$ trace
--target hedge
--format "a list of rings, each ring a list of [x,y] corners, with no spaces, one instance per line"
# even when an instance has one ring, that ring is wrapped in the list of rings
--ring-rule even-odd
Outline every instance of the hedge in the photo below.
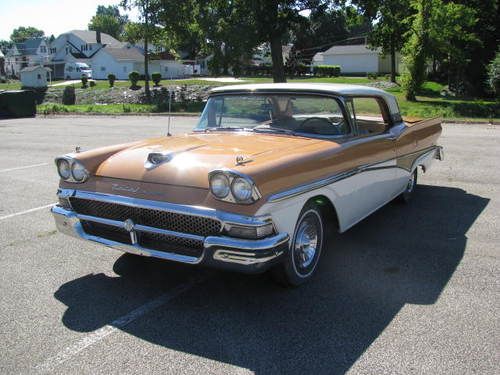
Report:
[[[340,76],[341,70],[340,66],[336,65],[319,65],[313,67],[313,73],[315,76],[324,77],[336,77]]]

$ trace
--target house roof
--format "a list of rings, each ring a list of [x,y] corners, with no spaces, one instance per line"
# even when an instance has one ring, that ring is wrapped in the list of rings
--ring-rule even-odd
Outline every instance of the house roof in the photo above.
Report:
[[[22,43],[15,43],[15,45],[18,51],[21,55],[35,55],[37,50],[40,45],[44,40],[44,38],[40,37],[38,38],[32,38],[28,39]]]
[[[29,66],[24,68],[19,71],[22,72],[32,72],[41,69],[47,71],[51,71],[51,69],[47,67],[45,67],[38,65],[40,66]]]
[[[321,53],[324,55],[341,55],[350,54],[377,54],[381,53],[381,48],[372,49],[364,44],[359,45],[350,45],[334,46],[327,50]]]
[[[102,50],[111,55],[115,60],[120,61],[144,61],[144,56],[137,48],[131,47],[129,48],[125,47],[119,48],[107,47]]]
[[[97,43],[97,32],[92,30],[72,30],[64,34],[73,34],[82,40],[86,43]],[[124,44],[108,34],[101,32],[101,43],[108,46],[115,47],[122,47]]]

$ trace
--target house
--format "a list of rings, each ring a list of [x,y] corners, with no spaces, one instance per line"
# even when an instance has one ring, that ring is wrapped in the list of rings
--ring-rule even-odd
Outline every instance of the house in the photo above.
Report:
[[[49,49],[48,44],[45,38],[31,38],[21,43],[16,43],[10,48],[5,57],[5,69],[8,76],[19,76],[20,70],[25,67],[46,64],[49,60]]]
[[[359,45],[350,45],[334,46],[326,51],[315,54],[312,61],[312,66],[323,65],[340,65],[342,73],[357,74],[365,75],[367,73],[388,74],[391,70],[391,60],[389,55],[383,55],[381,48],[371,49],[365,44]],[[396,72],[399,74],[401,62],[401,56],[398,51],[396,55]]]
[[[69,62],[84,62],[92,68],[92,75],[94,79],[107,79],[108,74],[113,73],[117,79],[127,80],[130,72],[137,71],[144,75],[144,57],[143,50],[131,44],[122,42],[105,33],[86,30],[72,30],[59,36],[50,46],[50,51],[52,59],[49,66],[53,68],[56,78],[64,78],[64,63]],[[181,63],[172,59],[150,60],[149,72],[161,72],[163,77],[179,77],[184,75],[183,67]]]
[[[30,66],[20,69],[20,76],[22,87],[38,88],[43,87],[47,87],[47,83],[50,72],[50,68],[47,68],[41,65],[35,66]]]

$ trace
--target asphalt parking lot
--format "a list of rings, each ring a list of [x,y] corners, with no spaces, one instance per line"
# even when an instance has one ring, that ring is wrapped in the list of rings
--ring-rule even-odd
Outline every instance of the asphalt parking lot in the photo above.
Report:
[[[500,278],[500,126],[445,124],[441,142],[445,149],[445,159],[420,178],[420,186],[409,205],[389,204],[341,236],[333,236],[315,281],[296,289],[285,289],[274,284],[267,276],[248,276],[176,265],[153,259],[135,260],[118,252],[57,234],[48,207],[54,203],[58,179],[52,159],[79,146],[84,149],[166,134],[166,117],[66,117],[0,120],[0,374],[34,373],[79,374],[117,373],[172,373],[345,374],[496,374],[500,372]],[[196,122],[196,118],[180,117],[173,119],[173,133],[187,132]]]

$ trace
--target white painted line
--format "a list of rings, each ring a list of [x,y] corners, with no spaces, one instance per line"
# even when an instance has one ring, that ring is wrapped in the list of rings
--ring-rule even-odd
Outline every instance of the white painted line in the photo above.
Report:
[[[38,163],[40,164],[35,164],[21,167],[17,167],[5,169],[0,170],[0,173],[13,171],[25,169],[37,167],[42,166],[48,165],[51,163]]]
[[[0,221],[21,215],[33,212],[40,210],[49,208],[55,205],[57,203],[53,203],[48,205],[47,205],[30,209],[23,211],[15,213],[0,217]]]
[[[67,347],[54,356],[48,359],[34,368],[43,373],[52,372],[60,365],[74,356],[105,338],[116,331],[123,328],[132,322],[159,307],[169,302],[176,297],[185,292],[203,279],[192,280],[184,284],[179,285],[172,290],[143,305],[123,316],[118,318],[105,326],[87,335],[80,340]]]

